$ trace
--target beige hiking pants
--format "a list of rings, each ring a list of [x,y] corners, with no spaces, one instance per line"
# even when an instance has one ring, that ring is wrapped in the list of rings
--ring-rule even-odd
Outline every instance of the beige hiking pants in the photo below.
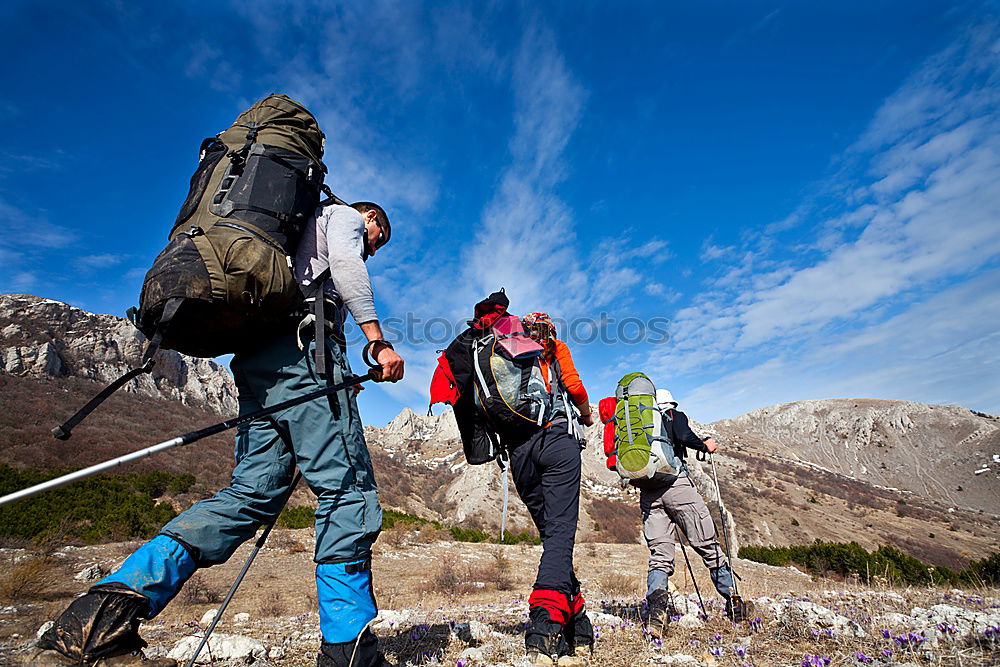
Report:
[[[709,569],[713,570],[728,563],[724,552],[717,539],[714,523],[707,506],[687,475],[679,477],[671,486],[663,488],[641,489],[640,499],[643,521],[643,533],[650,551],[649,570],[662,570],[669,576],[674,573],[675,551],[675,525],[677,525]]]

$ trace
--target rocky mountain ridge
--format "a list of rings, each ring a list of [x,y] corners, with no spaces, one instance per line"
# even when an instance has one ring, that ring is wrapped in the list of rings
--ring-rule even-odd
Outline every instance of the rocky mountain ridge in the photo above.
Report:
[[[41,378],[79,377],[103,384],[109,383],[139,364],[146,345],[146,339],[128,320],[108,315],[94,314],[61,302],[28,295],[0,295],[0,371],[15,376]],[[235,386],[229,373],[215,361],[184,356],[169,350],[160,350],[154,358],[155,364],[151,374],[141,375],[125,385],[122,390],[204,408],[218,414],[229,415],[237,411]]]

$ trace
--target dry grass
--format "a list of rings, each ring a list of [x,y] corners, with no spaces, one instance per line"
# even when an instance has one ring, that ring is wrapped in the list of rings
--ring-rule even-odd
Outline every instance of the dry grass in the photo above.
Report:
[[[198,572],[191,579],[186,582],[181,591],[179,596],[182,602],[188,605],[195,605],[214,604],[220,602],[223,598],[222,593],[213,586],[208,584],[205,576]]]
[[[639,577],[632,575],[625,575],[618,573],[606,573],[601,575],[597,582],[598,586],[602,593],[613,598],[618,598],[631,597],[636,595],[638,591],[645,590]]]
[[[285,613],[286,607],[282,595],[277,591],[271,591],[263,595],[258,604],[258,610],[260,615],[264,617],[277,617],[281,616]]]
[[[439,567],[427,583],[425,587],[425,591],[441,594],[450,599],[455,599],[459,596],[472,592],[475,588],[473,581],[468,570],[463,570],[455,567],[450,560],[446,560]]]
[[[510,561],[502,549],[494,548],[490,555],[490,559],[486,565],[470,569],[469,578],[477,581],[481,581],[492,586],[496,591],[508,591],[513,589],[515,582]]]
[[[280,550],[288,554],[294,554],[310,552],[313,550],[310,538],[300,539],[299,535],[299,531],[287,530],[276,530],[269,536],[268,545],[271,548]]]
[[[4,563],[0,577],[0,602],[21,603],[42,599],[56,588],[62,575],[55,559],[48,555],[30,555],[16,560],[12,556]]]

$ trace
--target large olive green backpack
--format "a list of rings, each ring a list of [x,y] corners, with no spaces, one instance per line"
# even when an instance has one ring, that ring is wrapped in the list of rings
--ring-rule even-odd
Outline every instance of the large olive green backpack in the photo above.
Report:
[[[661,415],[656,405],[655,386],[647,376],[639,371],[625,375],[619,382],[615,393],[614,432],[615,454],[617,458],[616,469],[623,481],[639,487],[660,485],[674,479],[681,472],[681,463],[675,454]]]
[[[284,95],[272,94],[241,113],[227,130],[202,141],[198,166],[191,179],[189,192],[170,231],[166,248],[156,257],[144,280],[138,307],[129,310],[128,316],[149,340],[142,365],[119,378],[53,433],[60,439],[113,392],[140,373],[151,371],[153,354],[161,347],[196,357],[211,357],[237,352],[282,329],[293,329],[296,318],[300,318],[305,296],[293,276],[292,263],[303,228],[320,203],[321,193],[331,194],[323,184],[326,168],[323,163],[324,137],[314,116],[304,106]]]
[[[134,322],[155,346],[202,358],[240,351],[241,346],[254,343],[249,333],[266,334],[285,325],[302,303],[302,294],[293,277],[291,261],[304,226],[317,207],[326,170],[322,162],[324,137],[315,118],[305,107],[283,95],[271,95],[244,111],[228,129],[202,143],[199,165],[191,180],[190,191],[171,229],[168,246],[156,258],[144,281],[138,311],[133,311]]]

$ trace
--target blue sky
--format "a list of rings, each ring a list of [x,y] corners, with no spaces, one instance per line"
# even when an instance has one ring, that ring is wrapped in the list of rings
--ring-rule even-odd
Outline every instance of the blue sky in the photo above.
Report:
[[[593,400],[608,394],[622,373],[640,368],[673,391],[691,417],[704,422],[779,402],[827,397],[877,397],[962,405],[1000,413],[1000,118],[1000,31],[993,3],[601,2],[284,2],[56,3],[4,2],[0,111],[0,292],[24,292],[60,299],[92,311],[119,314],[135,303],[145,270],[163,245],[195,165],[200,139],[224,129],[243,108],[269,92],[285,92],[310,106],[327,134],[328,184],[343,198],[381,201],[394,221],[393,243],[369,262],[382,318],[464,320],[477,299],[503,285],[511,296],[513,313],[545,310],[588,331],[586,319],[668,321],[669,340],[581,342],[572,347]],[[426,389],[440,340],[397,344],[409,364],[407,378],[396,386],[369,388],[361,408],[371,424],[382,424],[405,406],[426,409]]]

